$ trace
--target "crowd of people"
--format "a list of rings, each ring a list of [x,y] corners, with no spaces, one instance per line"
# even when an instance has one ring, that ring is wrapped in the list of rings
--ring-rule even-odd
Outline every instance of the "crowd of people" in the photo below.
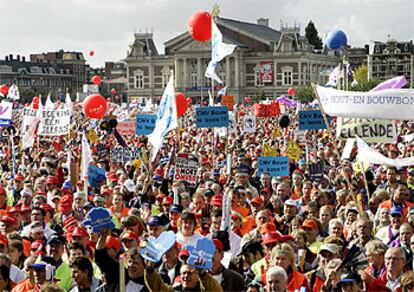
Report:
[[[98,139],[90,142],[93,164],[106,170],[106,175],[99,178],[95,187],[86,184],[78,169],[81,158],[81,135],[92,129],[90,119],[83,115],[79,104],[74,103],[71,134],[59,137],[37,136],[32,148],[21,150],[21,134],[22,107],[15,104],[13,128],[1,128],[0,163],[1,167],[0,208],[0,291],[250,291],[414,291],[413,257],[414,247],[414,167],[396,168],[379,165],[364,166],[356,161],[357,147],[353,148],[350,159],[340,159],[345,142],[335,139],[335,133],[327,130],[297,131],[297,112],[287,107],[285,113],[290,119],[289,125],[281,130],[277,118],[257,118],[256,133],[245,133],[240,123],[244,115],[252,112],[251,106],[237,106],[235,110],[238,122],[235,133],[222,136],[212,129],[196,129],[193,105],[181,119],[179,129],[168,134],[155,160],[151,162],[151,147],[146,136],[120,136],[112,130],[100,129],[100,121],[94,124]],[[279,155],[284,155],[289,141],[295,141],[302,151],[298,160],[289,159],[289,176],[272,178],[268,172],[258,172],[258,157],[264,156],[264,145],[273,149]],[[397,122],[399,138],[394,144],[377,143],[371,146],[390,158],[411,156],[414,149],[412,142],[400,138],[414,132],[414,123]],[[147,260],[140,253],[150,238],[158,238],[167,230],[176,233],[176,241],[157,264]],[[208,270],[196,268],[187,262],[190,255],[188,249],[204,237],[211,239],[215,247],[212,268]],[[198,161],[197,182],[174,180],[175,158],[180,153],[186,153]],[[102,228],[97,234],[82,223],[90,210],[96,207],[107,208],[111,213],[115,229]],[[141,160],[118,163],[111,161],[110,150],[118,145],[119,139],[142,150]],[[316,179],[312,174],[312,165],[321,165],[323,174]],[[230,215],[222,210],[225,199],[230,203]],[[229,227],[223,230],[223,219],[231,220]]]

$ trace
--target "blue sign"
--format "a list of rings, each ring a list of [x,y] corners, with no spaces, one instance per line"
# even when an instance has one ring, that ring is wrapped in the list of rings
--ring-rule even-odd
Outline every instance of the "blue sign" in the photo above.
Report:
[[[148,135],[152,133],[155,127],[157,116],[155,115],[151,115],[140,114],[136,115],[136,134],[139,135]]]
[[[92,232],[95,233],[99,233],[102,228],[108,228],[111,230],[115,228],[115,225],[113,221],[112,222],[112,217],[111,212],[107,209],[100,207],[96,208],[94,208],[90,210],[87,214],[88,219],[83,221],[82,224],[85,226],[91,226],[92,228]]]
[[[213,259],[215,251],[215,246],[212,240],[205,237],[198,239],[195,246],[186,246],[185,248],[189,253],[190,255],[187,261],[188,265],[198,268],[208,270],[212,269],[213,263]]]
[[[196,108],[196,128],[205,128],[224,127],[228,127],[229,122],[228,107],[226,106],[211,106],[207,107],[200,107]]]
[[[106,175],[105,177],[106,172],[105,169],[97,167],[97,166],[90,164],[89,165],[87,174],[88,176],[88,180],[89,184],[93,187],[96,187],[98,181],[105,181],[106,179]]]
[[[0,119],[0,126],[3,127],[7,127],[11,125],[12,123],[12,121],[8,119]]]
[[[161,262],[162,257],[166,252],[172,248],[176,241],[176,234],[172,231],[163,231],[158,238],[151,236],[147,239],[147,243],[145,247],[141,249],[141,254],[143,258],[155,263]]]
[[[308,110],[306,111],[299,111],[298,115],[299,119],[299,130],[310,130],[327,129],[323,116],[320,110]],[[330,117],[326,117],[328,118],[328,123],[330,123]]]
[[[258,169],[259,175],[264,171],[268,172],[270,176],[274,177],[287,176],[289,175],[289,160],[288,156],[270,156],[266,157],[258,157]]]

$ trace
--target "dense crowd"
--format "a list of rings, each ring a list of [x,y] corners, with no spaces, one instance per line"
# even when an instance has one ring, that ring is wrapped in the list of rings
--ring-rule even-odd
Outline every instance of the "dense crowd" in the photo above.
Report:
[[[278,118],[257,118],[256,133],[244,133],[240,121],[234,134],[220,135],[216,131],[196,129],[193,107],[180,119],[180,127],[167,136],[155,160],[151,162],[152,149],[145,136],[122,136],[101,128],[100,121],[94,124],[98,139],[90,142],[93,164],[106,170],[106,175],[98,178],[96,187],[87,186],[79,171],[81,156],[81,134],[92,129],[90,119],[84,116],[79,105],[74,103],[71,135],[57,137],[37,136],[33,147],[21,151],[21,106],[15,105],[13,128],[2,128],[0,153],[1,175],[0,200],[0,291],[299,291],[412,291],[414,287],[413,257],[414,245],[413,227],[414,211],[414,168],[395,168],[378,165],[364,165],[356,161],[357,147],[353,148],[350,159],[340,159],[346,141],[335,140],[335,133],[327,130],[297,131],[297,114],[294,109],[285,109],[290,121],[286,128],[280,129]],[[264,156],[264,145],[282,156],[292,140],[303,150],[298,160],[289,159],[289,176],[272,178],[268,172],[258,172],[258,157]],[[390,158],[411,156],[414,149],[411,141],[401,138],[414,132],[413,123],[398,122],[399,139],[395,144],[378,143],[371,146]],[[195,268],[187,263],[189,256],[188,248],[204,237],[211,239],[215,247],[212,269],[206,270]],[[159,264],[143,259],[141,252],[149,238],[158,238],[165,231],[174,231],[177,241],[163,256]],[[180,153],[190,154],[199,164],[196,182],[174,180],[175,158]],[[89,211],[96,207],[103,207],[111,212],[115,229],[102,228],[97,234],[82,223]],[[121,138],[129,147],[139,147],[142,151],[141,160],[116,163],[111,160],[110,150],[120,143]],[[239,106],[235,109],[237,122],[253,111],[250,106]],[[315,180],[312,169],[316,164],[322,168],[322,175]],[[223,216],[230,216],[230,226],[226,229],[221,228]],[[224,199],[230,203],[230,215],[223,211]]]

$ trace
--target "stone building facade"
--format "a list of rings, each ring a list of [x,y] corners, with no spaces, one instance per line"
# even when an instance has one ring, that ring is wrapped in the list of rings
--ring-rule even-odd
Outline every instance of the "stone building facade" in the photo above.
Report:
[[[252,23],[217,17],[216,22],[223,35],[223,42],[237,45],[234,52],[219,63],[216,69],[217,75],[223,80],[224,84],[214,84],[214,91],[227,85],[227,94],[235,96],[238,101],[243,100],[245,96],[253,96],[263,91],[266,97],[270,99],[286,93],[289,87],[298,87],[315,83],[325,84],[327,77],[318,73],[322,71],[335,67],[340,59],[331,52],[323,51],[316,52],[301,33],[299,27],[281,27],[280,31],[270,28],[268,19],[261,18],[256,23]],[[130,46],[130,50],[125,60],[127,64],[128,92],[130,98],[137,98],[143,100],[150,98],[157,100],[161,96],[168,79],[171,68],[175,73],[175,83],[176,91],[181,91],[187,96],[197,99],[208,96],[207,90],[212,89],[211,79],[204,77],[204,73],[211,58],[211,42],[198,42],[192,39],[187,31],[165,42],[165,54],[159,54],[156,48],[151,33],[135,34],[135,42]]]

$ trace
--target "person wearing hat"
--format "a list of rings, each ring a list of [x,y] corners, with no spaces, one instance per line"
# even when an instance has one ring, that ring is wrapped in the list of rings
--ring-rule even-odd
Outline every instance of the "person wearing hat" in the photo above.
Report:
[[[259,278],[262,276],[262,272],[268,268],[270,261],[270,255],[273,248],[280,242],[281,236],[279,232],[275,231],[270,231],[263,234],[262,244],[265,255],[263,258],[256,262],[251,266],[251,270],[253,271],[257,278]]]
[[[278,231],[285,235],[289,233],[291,221],[294,219],[298,212],[298,208],[297,203],[294,199],[289,199],[284,202],[283,216],[277,216],[275,221],[277,228]]]
[[[162,232],[166,230],[166,226],[168,223],[164,217],[163,216],[151,215],[147,223],[149,235],[154,237],[157,238],[161,235]]]
[[[55,265],[55,274],[54,276],[58,281],[59,279],[58,286],[67,291],[71,288],[72,277],[71,276],[71,270],[68,264],[62,260],[62,256],[64,251],[64,239],[56,235],[52,235],[47,241],[46,250],[47,256],[53,258]]]
[[[41,291],[41,286],[49,281],[47,278],[47,263],[42,261],[35,262],[36,258],[34,257],[28,257],[25,262],[25,266],[30,273],[30,277],[27,278],[19,283],[11,290],[12,292],[29,291]]]
[[[322,244],[322,242],[318,240],[319,229],[317,221],[316,220],[318,219],[309,218],[311,219],[305,219],[302,224],[300,228],[304,230],[306,232],[307,238],[307,243],[310,251],[315,254],[318,254],[320,248]]]
[[[8,234],[12,233],[18,229],[18,222],[16,218],[14,216],[10,215],[5,215],[0,218],[0,232],[3,234]]]
[[[137,247],[138,247],[138,234],[130,230],[126,229],[120,236],[121,243],[124,248],[124,249],[126,252],[131,249]]]
[[[1,185],[0,187],[0,215],[2,216],[7,214],[11,207],[7,204],[8,198],[8,196],[6,191]]]
[[[169,210],[168,218],[169,218],[170,223],[168,227],[168,230],[174,231],[175,234],[178,230],[179,221],[181,218],[182,213],[182,209],[181,205],[172,205],[170,209]]]
[[[93,249],[90,247],[89,242],[89,234],[85,228],[80,226],[74,226],[72,230],[68,230],[67,233],[67,238],[71,238],[71,243],[78,243],[82,245],[85,250],[85,253],[88,258],[92,258],[93,256]]]
[[[382,228],[375,234],[375,237],[381,240],[386,244],[388,245],[393,244],[398,244],[399,242],[399,230],[403,222],[403,209],[399,206],[393,206],[390,211],[390,215],[391,219],[390,225]]]

